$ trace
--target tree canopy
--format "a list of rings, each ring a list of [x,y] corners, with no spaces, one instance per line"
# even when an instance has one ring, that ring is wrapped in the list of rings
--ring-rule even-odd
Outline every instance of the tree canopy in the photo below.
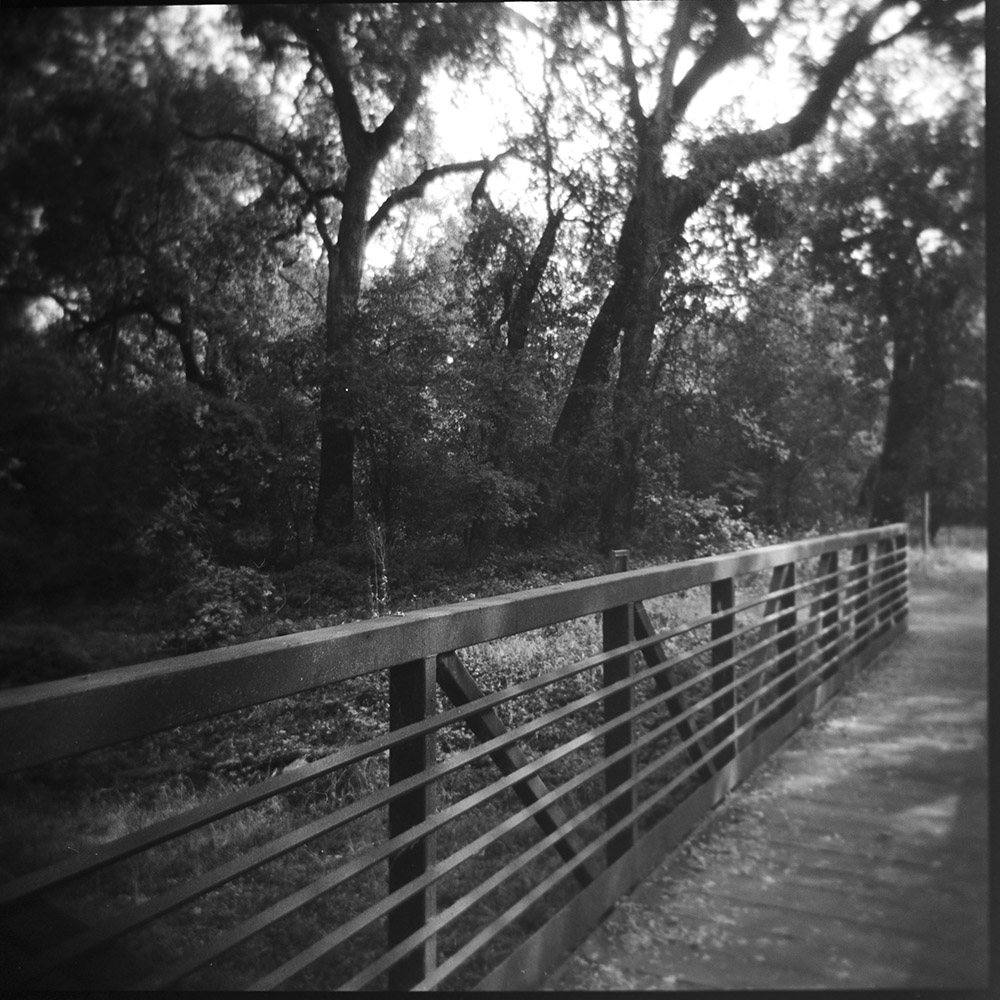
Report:
[[[177,588],[181,578],[202,580],[203,643],[270,590],[267,574],[322,552],[341,562],[367,538],[484,560],[496,546],[565,537],[595,548],[640,544],[665,555],[695,555],[777,533],[902,518],[922,491],[931,491],[936,519],[982,517],[985,504],[982,2],[702,2],[672,3],[234,5],[220,16],[205,8],[17,8],[3,13],[0,88],[0,392],[0,539],[5,597],[83,586]],[[768,104],[750,104],[751,85],[782,81]]]

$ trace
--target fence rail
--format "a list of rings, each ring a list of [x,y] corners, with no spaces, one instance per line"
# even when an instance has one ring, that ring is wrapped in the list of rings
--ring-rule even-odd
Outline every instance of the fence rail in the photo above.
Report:
[[[366,677],[385,700],[385,731],[243,787],[232,788],[105,844],[76,845],[69,857],[0,884],[0,918],[10,926],[40,901],[89,915],[78,931],[7,963],[6,986],[43,984],[55,969],[70,977],[96,953],[118,944],[142,962],[137,987],[529,988],[720,799],[858,668],[905,628],[908,595],[906,526],[901,524],[645,569],[627,570],[626,552],[600,577],[0,692],[0,773],[41,773],[51,763],[277,699],[341,690]],[[518,665],[531,635],[563,627],[549,663]],[[147,882],[125,902],[109,888],[139,870]],[[561,653],[587,633],[599,648],[580,658]],[[687,610],[707,588],[707,601],[692,616]]]

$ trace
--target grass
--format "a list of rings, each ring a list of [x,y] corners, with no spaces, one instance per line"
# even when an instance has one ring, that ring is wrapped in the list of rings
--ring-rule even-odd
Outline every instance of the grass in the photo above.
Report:
[[[967,572],[985,572],[988,564],[986,528],[948,527],[940,529],[935,545],[924,551],[919,545],[910,547],[911,572],[916,579],[929,581]]]
[[[3,779],[0,789],[0,860],[24,872],[128,833],[201,802],[221,796],[300,760],[313,759],[384,731],[385,678],[364,678],[339,686],[280,701]],[[145,900],[384,786],[388,778],[384,755],[245,810],[68,887],[61,904],[91,921]],[[158,965],[170,962],[234,924],[330,872],[385,838],[385,810],[378,810],[343,828],[234,880],[128,937],[129,950]],[[183,984],[209,990],[243,985],[361,911],[386,892],[383,862],[222,957]],[[465,663],[486,689],[493,691],[587,657],[600,648],[600,617],[589,616],[461,651]],[[520,804],[510,790],[484,803],[438,835],[438,859],[445,859],[483,835],[487,843],[442,880],[438,890],[438,910],[481,884],[540,837],[531,820],[493,837]],[[452,954],[476,930],[545,878],[560,863],[551,849],[509,879],[438,937],[441,956]],[[293,988],[328,989],[344,981],[381,953],[386,936],[381,920],[288,983]],[[502,954],[542,923],[574,886],[568,879],[541,905],[535,906],[447,984],[454,988],[470,988]],[[504,706],[499,713],[511,729],[598,688],[601,679],[595,670]],[[962,570],[985,566],[985,554],[973,536],[911,557],[914,577],[957,578]],[[708,612],[706,588],[652,600],[647,606],[658,628],[674,627]],[[533,759],[601,721],[598,704],[520,743]],[[486,788],[497,775],[488,761],[484,766],[464,767],[439,783],[439,809]],[[547,767],[542,776],[549,788],[560,786],[601,755],[600,741]],[[441,760],[476,743],[463,727],[449,727],[438,739]],[[570,815],[597,799],[604,783],[595,778],[566,798],[562,806]],[[740,580],[737,602],[767,592],[768,573]],[[675,655],[707,639],[707,626],[669,641]],[[639,794],[650,795],[687,762],[681,757],[670,771],[647,782]],[[706,654],[676,672],[675,682],[692,677],[709,659]],[[641,757],[640,766],[678,741],[672,733]],[[691,697],[708,695],[710,683],[703,679],[691,690]],[[599,815],[584,828],[590,836],[604,828]],[[644,823],[649,825],[670,806],[668,802]],[[695,718],[704,725],[710,718],[706,707]],[[646,683],[641,697],[652,695],[652,683]]]

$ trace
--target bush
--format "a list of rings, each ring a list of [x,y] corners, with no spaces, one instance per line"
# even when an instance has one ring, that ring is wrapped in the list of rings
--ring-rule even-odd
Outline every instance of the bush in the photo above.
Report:
[[[715,496],[697,497],[680,491],[668,496],[647,496],[643,505],[641,527],[637,534],[637,543],[641,548],[662,553],[671,560],[689,559],[762,546],[777,540],[776,534],[764,530],[730,510]]]
[[[197,550],[193,550],[185,560],[190,576],[167,597],[167,610],[172,619],[183,623],[169,634],[168,641],[185,652],[206,649],[236,638],[245,630],[250,616],[262,614],[270,609],[275,591],[273,583],[267,575],[253,568],[219,566]]]

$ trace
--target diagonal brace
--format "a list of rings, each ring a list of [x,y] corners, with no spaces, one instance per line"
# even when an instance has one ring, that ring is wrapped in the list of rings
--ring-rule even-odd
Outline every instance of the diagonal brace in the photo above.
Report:
[[[436,674],[438,685],[450,701],[458,708],[485,696],[457,653],[450,652],[437,655]],[[485,742],[508,732],[507,728],[492,708],[464,720],[479,742]],[[505,776],[528,764],[529,760],[517,744],[493,751],[490,755],[494,762]],[[537,774],[513,785],[514,790],[524,805],[531,806],[550,791]],[[557,832],[566,822],[566,816],[557,804],[553,803],[535,814],[535,818],[545,834]],[[578,834],[570,832],[555,843],[555,848],[566,862],[578,856],[585,846]],[[581,886],[586,886],[595,880],[598,874],[592,862],[583,862],[572,871]]]
[[[639,640],[651,637],[656,633],[648,613],[640,601],[634,605],[634,626],[635,638]],[[642,648],[643,656],[648,667],[654,667],[666,662],[669,658],[662,641]],[[685,711],[685,706],[681,695],[674,695],[665,701],[671,715],[676,717]],[[704,758],[704,751],[700,740],[693,740],[688,747],[688,753],[692,764],[696,764]],[[673,685],[666,671],[662,671],[653,678],[658,690],[663,693],[671,690]],[[677,723],[677,730],[683,740],[693,739],[694,733],[690,719],[683,719]],[[707,763],[703,763],[698,772],[700,778],[704,781],[708,781],[714,773]]]

